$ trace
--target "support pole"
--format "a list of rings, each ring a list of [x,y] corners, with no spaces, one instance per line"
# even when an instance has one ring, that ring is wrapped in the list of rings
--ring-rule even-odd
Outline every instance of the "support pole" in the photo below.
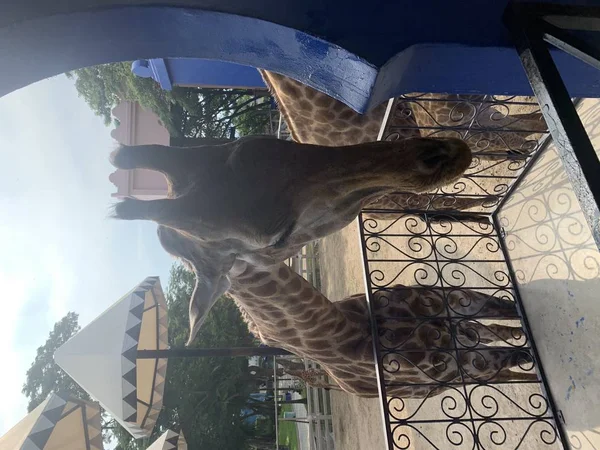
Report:
[[[545,23],[543,18],[546,5],[534,6],[511,3],[505,13],[504,20],[511,33],[524,68],[565,168],[567,174],[598,248],[600,248],[600,211],[598,205],[600,201],[600,163],[587,133],[580,119],[545,41],[551,42],[582,60],[596,67],[600,64],[595,58],[600,55],[600,50],[569,36],[567,33]],[[549,10],[546,14],[553,12],[556,16],[576,16],[577,9],[565,6]],[[585,9],[587,14],[600,14],[600,8]],[[552,36],[553,31],[559,36]]]
[[[283,349],[268,347],[236,347],[232,348],[176,348],[156,350],[137,350],[137,359],[173,358],[219,357],[227,357],[270,356],[289,355],[293,354]]]

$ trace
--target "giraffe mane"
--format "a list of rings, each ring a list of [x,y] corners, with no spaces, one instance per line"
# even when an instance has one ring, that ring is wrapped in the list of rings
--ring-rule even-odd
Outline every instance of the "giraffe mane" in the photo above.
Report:
[[[263,338],[258,327],[252,318],[243,305],[239,302],[233,297],[227,294],[225,295],[232,300],[233,300],[240,312],[242,319],[247,326],[249,332],[256,337],[257,337],[265,344],[267,344]]]
[[[272,82],[270,77],[269,72],[262,69],[258,69],[259,72],[264,81],[267,86],[269,91],[275,100],[277,106],[280,113],[283,117],[289,130],[293,140],[297,142],[300,142],[298,131],[296,130],[296,126],[293,120],[291,120],[291,113],[287,108],[284,102],[281,101],[275,88]]]

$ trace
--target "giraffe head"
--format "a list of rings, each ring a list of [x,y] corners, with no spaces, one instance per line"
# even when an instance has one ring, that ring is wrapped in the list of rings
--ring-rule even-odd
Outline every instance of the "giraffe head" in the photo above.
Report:
[[[356,217],[365,199],[392,191],[424,192],[453,181],[462,175],[471,162],[471,152],[463,140],[451,139],[416,138],[390,142],[374,142],[344,147],[315,146],[279,140],[271,137],[253,136],[227,144],[180,148],[156,145],[122,146],[112,154],[112,164],[121,169],[145,168],[157,170],[165,174],[170,184],[170,199],[145,201],[128,199],[115,205],[115,217],[127,220],[149,220],[184,231],[207,243],[224,243],[241,256],[259,254],[267,259],[271,256],[277,263],[289,256],[288,247],[305,243],[339,230]]]
[[[274,265],[297,253],[304,244],[339,230],[347,225],[356,217],[365,201],[392,191],[423,192],[451,182],[461,176],[471,163],[471,151],[462,140],[417,138],[391,142],[374,142],[345,147],[329,147],[308,145],[259,136],[240,139],[229,144],[184,148],[174,148],[156,145],[121,147],[111,155],[113,164],[122,169],[144,168],[157,170],[165,174],[170,184],[170,199],[145,201],[129,199],[115,205],[115,217],[127,220],[151,220],[178,231],[195,243],[195,253],[188,260],[196,261],[195,271],[200,281],[206,285],[197,291],[205,296],[204,303],[211,304],[227,287],[227,276],[237,259],[261,267]]]

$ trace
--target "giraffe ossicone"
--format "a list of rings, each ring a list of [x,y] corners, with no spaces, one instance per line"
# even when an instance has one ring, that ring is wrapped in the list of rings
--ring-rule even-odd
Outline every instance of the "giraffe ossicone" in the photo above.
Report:
[[[301,356],[317,361],[344,391],[371,398],[378,395],[373,363],[372,338],[364,296],[355,296],[334,304],[281,262],[299,251],[306,243],[335,232],[347,225],[365,205],[396,191],[422,192],[434,189],[458,179],[469,166],[472,158],[470,149],[463,141],[455,139],[412,138],[391,142],[362,142],[347,146],[309,145],[282,141],[268,137],[248,137],[232,143],[194,148],[173,148],[154,145],[119,148],[112,156],[113,164],[122,169],[146,168],[163,172],[169,181],[169,199],[146,201],[128,199],[116,205],[115,214],[118,218],[132,220],[153,220],[159,224],[158,235],[165,250],[184,261],[196,273],[196,284],[190,303],[190,341],[194,338],[215,301],[226,292],[235,300],[246,320],[265,344],[283,347]],[[394,329],[383,337],[404,345],[409,343],[417,349],[399,371],[397,394],[410,397],[432,395],[429,390],[408,385],[427,379],[451,382],[471,368],[475,378],[535,380],[535,374],[510,371],[518,363],[510,349],[478,350],[489,355],[489,361],[476,361],[468,351],[458,351],[456,360],[432,361],[431,343],[422,337],[408,335],[401,329]],[[461,339],[483,345],[496,339],[509,340],[519,331],[502,325],[487,328],[473,321],[467,323],[466,331],[460,332]],[[427,321],[427,328],[446,345],[450,338],[445,319]],[[392,291],[397,300],[392,306],[406,302],[406,293],[418,300],[423,293],[417,289],[398,286]],[[499,299],[479,293],[465,293],[493,305],[504,314],[511,305],[499,304]],[[414,320],[413,313],[400,308],[387,311]]]

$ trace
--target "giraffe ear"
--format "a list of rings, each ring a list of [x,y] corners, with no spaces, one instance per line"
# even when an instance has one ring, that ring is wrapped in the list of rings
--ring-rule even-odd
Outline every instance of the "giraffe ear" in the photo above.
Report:
[[[196,240],[177,230],[163,226],[158,226],[157,233],[160,243],[167,252],[181,259],[190,270],[194,272],[196,278],[196,282],[189,305],[190,334],[186,346],[191,344],[214,304],[229,288],[231,284],[227,275],[235,261],[235,254],[222,255],[207,249]]]
[[[190,300],[189,310],[190,330],[190,334],[186,346],[190,345],[196,337],[211,309],[219,298],[228,290],[231,284],[226,274],[219,273],[209,277],[201,273],[195,268],[193,269],[196,274],[196,284]]]

